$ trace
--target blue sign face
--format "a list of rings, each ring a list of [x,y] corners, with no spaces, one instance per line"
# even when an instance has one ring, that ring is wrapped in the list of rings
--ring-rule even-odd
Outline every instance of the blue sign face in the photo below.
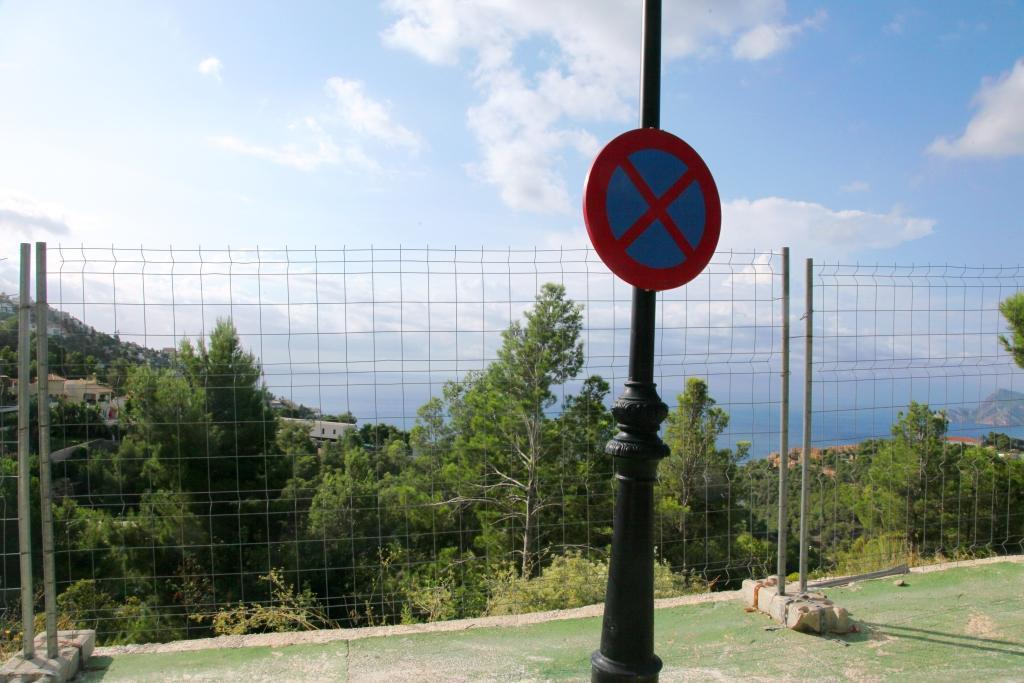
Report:
[[[610,179],[606,202],[606,207],[610,228],[619,241],[632,230],[636,235],[626,249],[628,255],[646,267],[662,269],[681,265],[699,244],[704,231],[706,213],[703,193],[684,162],[674,155],[660,149],[648,148],[630,154],[626,161],[617,168]],[[683,238],[684,244],[678,243],[679,237]],[[646,217],[643,225],[637,225]]]
[[[589,234],[599,254],[614,272],[632,284],[648,289],[666,289],[684,284],[703,270],[717,246],[720,224],[720,205],[714,181],[702,160],[685,142],[666,132],[654,129],[641,129],[624,134],[612,141],[598,156],[587,179],[584,197],[584,213]]]

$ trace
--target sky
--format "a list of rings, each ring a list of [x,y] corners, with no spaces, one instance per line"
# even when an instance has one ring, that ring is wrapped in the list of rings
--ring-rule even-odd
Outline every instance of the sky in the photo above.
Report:
[[[640,6],[639,0],[406,0],[286,3],[130,2],[0,2],[0,240],[8,271],[18,240],[90,245],[204,247],[578,246],[587,242],[580,205],[583,179],[603,143],[638,125]],[[662,127],[684,138],[702,155],[715,177],[724,203],[721,249],[793,247],[794,256],[830,261],[996,264],[1018,263],[1024,242],[1019,206],[1024,170],[1024,8],[1018,1],[853,3],[683,0],[665,3]]]
[[[580,195],[589,166],[605,143],[638,125],[641,4],[639,0],[402,0],[323,2],[63,2],[0,0],[0,291],[16,291],[16,243],[41,240],[66,246],[193,249],[546,248],[586,246]],[[820,263],[1018,265],[1024,250],[1020,205],[1024,171],[1024,1],[834,3],[775,0],[678,0],[665,3],[661,125],[696,148],[715,176],[724,209],[719,254],[791,247],[794,265],[810,255]],[[255,295],[241,285],[179,276],[176,306],[160,308],[155,264],[144,281],[122,273],[114,291],[100,282],[78,298],[119,302],[71,312],[103,330],[159,347],[208,332],[207,311],[246,322],[240,310],[205,306],[214,299],[259,303],[260,318],[242,337],[294,385],[295,362],[326,362],[315,330],[316,348],[300,349],[304,326],[320,326],[320,316],[274,300],[257,274]],[[377,366],[389,321],[374,304],[343,319],[346,373],[361,326],[376,332],[366,360]],[[454,329],[503,329],[529,301],[477,278],[448,284],[502,302],[500,321],[455,322]],[[629,293],[603,314],[587,281],[584,295],[593,330],[608,328],[620,363]],[[367,401],[324,397],[324,368],[317,365],[315,402],[330,410],[368,411]],[[724,279],[728,296],[707,310],[736,325],[734,278]],[[429,356],[466,353],[454,334],[423,343]],[[335,304],[360,287],[344,278],[315,286]],[[399,310],[399,353],[412,353],[414,321]],[[700,305],[707,277],[671,295]],[[973,333],[995,344],[995,305]],[[411,416],[417,401],[403,395],[399,415]],[[794,266],[794,301],[802,301],[800,268]],[[380,415],[378,385],[371,381],[373,415]],[[276,324],[288,342],[268,347]],[[669,398],[682,386],[678,374],[664,389]],[[470,352],[472,362],[485,362],[483,349]]]

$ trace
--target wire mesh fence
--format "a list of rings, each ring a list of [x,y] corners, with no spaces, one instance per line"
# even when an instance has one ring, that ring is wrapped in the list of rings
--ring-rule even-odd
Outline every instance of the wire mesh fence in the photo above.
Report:
[[[1024,462],[1020,459],[1024,443],[1024,375],[998,341],[1007,324],[1000,314],[1000,303],[1024,287],[1024,275],[1018,267],[966,267],[816,265],[814,271],[812,496],[810,502],[811,565],[844,574],[933,559],[1012,553],[1024,551]]]
[[[18,435],[17,430],[17,404],[13,380],[18,376],[16,355],[12,354],[0,354],[0,563],[0,594],[3,598],[0,602],[0,623],[6,623],[11,617],[10,610],[16,608],[20,588],[18,542],[17,470]],[[0,311],[16,320],[17,297],[0,297]],[[8,339],[6,328],[4,341],[16,342],[14,338]]]
[[[603,599],[613,504],[611,464],[603,449],[615,428],[608,407],[627,377],[631,292],[588,250],[439,249],[203,250],[58,247],[50,250],[47,333],[58,600],[62,619],[98,629],[102,641],[140,642],[243,632],[424,621],[578,606]],[[1018,270],[821,266],[814,270],[813,428],[810,515],[810,571],[848,573],[928,558],[1020,552],[1022,539],[1021,375],[999,343],[999,303],[1022,286]],[[743,578],[773,573],[778,538],[782,277],[779,253],[724,253],[688,286],[659,295],[655,375],[671,413],[663,434],[673,453],[662,462],[656,494],[656,594],[662,596],[733,586]],[[13,450],[4,450],[4,606],[17,609],[17,530]],[[789,477],[788,568],[797,568],[800,477]],[[793,426],[800,424],[800,372],[792,383]],[[793,355],[801,354],[797,306],[791,331]],[[15,358],[5,336],[0,362]],[[4,335],[17,328],[2,317]]]
[[[626,379],[631,292],[588,250],[386,249],[213,251],[208,250],[50,248],[48,341],[57,580],[61,613],[112,641],[164,640],[218,633],[432,620],[590,604],[603,597],[612,508],[611,464],[603,449],[614,428],[608,407]],[[780,305],[778,254],[720,254],[697,281],[660,297],[655,379],[673,413],[666,437],[678,452],[699,452],[697,458],[667,458],[658,497],[658,594],[664,596],[732,584],[773,564],[769,509],[776,501],[769,467],[751,466],[777,442]]]

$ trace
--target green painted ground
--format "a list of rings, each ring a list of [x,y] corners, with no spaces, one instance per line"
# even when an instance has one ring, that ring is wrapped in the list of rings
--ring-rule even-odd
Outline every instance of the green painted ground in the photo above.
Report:
[[[850,609],[864,631],[838,639],[826,639],[778,629],[762,614],[744,612],[739,603],[721,602],[657,611],[656,651],[666,663],[661,680],[929,680],[933,682],[1024,680],[1024,564],[1001,563],[906,576],[907,587],[895,587],[891,578],[828,591],[829,597]],[[598,643],[600,619],[582,619],[511,628],[473,629],[459,632],[362,639],[325,645],[303,645],[278,648],[251,648],[93,658],[82,680],[109,683],[128,681],[388,681],[501,681],[588,680],[590,653]]]

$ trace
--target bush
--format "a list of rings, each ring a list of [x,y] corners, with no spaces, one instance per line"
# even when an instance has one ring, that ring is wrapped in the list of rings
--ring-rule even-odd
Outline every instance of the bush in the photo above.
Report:
[[[402,616],[402,623],[418,623],[417,615],[422,615],[422,619],[428,622],[441,621],[455,619],[456,611],[450,582],[443,581],[439,586],[414,586],[407,593],[408,603],[404,606]]]
[[[117,605],[112,597],[107,593],[99,588],[96,581],[91,579],[82,579],[74,583],[58,596],[57,603],[59,611],[75,624],[76,628],[97,630],[97,634],[118,630],[111,627]]]
[[[219,635],[240,635],[254,633],[304,631],[339,627],[335,621],[329,618],[313,593],[308,587],[297,593],[292,585],[285,582],[278,569],[273,569],[259,580],[269,583],[272,600],[271,604],[245,603],[219,611],[212,618],[213,631]],[[204,615],[192,615],[193,620],[200,622],[208,618]]]
[[[0,611],[0,662],[5,662],[11,657],[18,653],[22,646],[22,626],[18,609],[17,608],[9,610],[4,610]]]
[[[907,542],[905,534],[897,532],[871,537],[863,536],[856,539],[849,550],[838,552],[835,573],[840,576],[853,575],[889,568],[903,564],[912,565],[916,563],[916,556]]]
[[[531,578],[520,578],[510,565],[502,568],[490,582],[490,594],[486,611],[487,615],[515,614],[560,609],[569,609],[603,602],[607,583],[608,567],[607,562],[586,558],[576,551],[556,558],[539,576]],[[689,576],[672,572],[668,565],[658,561],[655,565],[654,590],[655,598],[663,598],[705,591],[706,587]]]
[[[161,642],[180,638],[183,634],[180,628],[173,626],[167,615],[162,614],[153,597],[145,598],[129,596],[119,603],[98,587],[95,580],[83,579],[74,583],[57,598],[59,629],[95,629],[99,640],[106,644]]]

